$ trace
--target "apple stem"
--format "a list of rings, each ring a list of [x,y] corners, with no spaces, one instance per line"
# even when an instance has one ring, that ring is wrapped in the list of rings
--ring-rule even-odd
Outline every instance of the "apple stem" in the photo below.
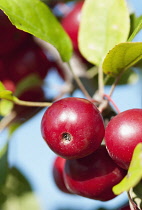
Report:
[[[92,100],[91,96],[89,94],[83,84],[79,78],[74,72],[70,62],[67,63],[72,74],[76,82],[80,89],[86,97],[88,100]]]
[[[6,116],[3,118],[2,119],[0,125],[0,132],[1,132],[14,120],[16,116],[16,112],[12,111],[14,112],[12,112],[7,116]]]
[[[17,98],[15,98],[14,101],[15,104],[23,106],[38,107],[48,107],[52,105],[52,103],[48,102],[38,102],[24,101]]]
[[[107,98],[108,101],[112,103],[112,104],[116,110],[119,115],[120,111],[116,104],[115,103],[109,95],[105,94],[104,93],[104,98]]]
[[[98,69],[98,79],[99,91],[99,95],[103,98],[104,89],[103,76],[103,70],[101,64]]]
[[[114,90],[118,83],[121,77],[124,72],[123,70],[121,73],[120,71],[120,73],[116,78],[114,82],[111,87],[110,91],[108,95],[111,97],[114,91]]]

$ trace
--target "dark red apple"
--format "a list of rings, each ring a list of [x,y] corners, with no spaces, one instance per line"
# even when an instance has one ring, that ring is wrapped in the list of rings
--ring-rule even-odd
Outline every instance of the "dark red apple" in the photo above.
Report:
[[[64,17],[63,18],[61,22],[61,23],[63,27],[70,37],[72,41],[74,48],[74,49],[78,49],[78,35],[79,27],[81,16],[81,11],[84,1],[78,1],[80,2],[76,2],[75,5],[71,11]]]
[[[121,181],[124,176],[126,175],[126,171],[118,166],[109,156],[105,146],[103,145],[104,146],[100,146],[100,148],[90,155],[80,159],[70,160],[66,160],[64,172],[64,176],[65,184],[68,190],[75,194],[85,197],[97,200],[106,201],[107,201],[114,198],[115,196],[113,192],[112,191],[112,187]]]
[[[113,118],[108,124],[105,131],[105,141],[108,152],[112,159],[120,166],[125,169],[128,169],[133,153],[133,152],[135,148],[138,143],[142,142],[142,109],[131,109],[123,112],[122,112]]]
[[[65,163],[65,159],[61,157],[57,156],[54,162],[53,167],[53,175],[54,181],[59,190],[61,190],[63,192],[67,193],[71,194],[70,193],[66,187],[64,182],[63,173]]]
[[[18,47],[22,44],[23,44],[26,39],[27,39],[29,34],[23,31],[17,29],[10,21],[7,16],[6,16],[2,10],[0,10],[0,56],[5,56],[5,55],[13,53],[13,51],[17,50]]]
[[[37,74],[39,77],[43,79],[46,75],[48,71],[51,66],[51,64],[48,60],[46,56],[40,47],[33,43],[29,44],[29,45],[22,48],[18,51],[12,56],[7,58],[7,64],[6,68],[10,78],[16,83],[20,81],[20,80],[33,73]]]

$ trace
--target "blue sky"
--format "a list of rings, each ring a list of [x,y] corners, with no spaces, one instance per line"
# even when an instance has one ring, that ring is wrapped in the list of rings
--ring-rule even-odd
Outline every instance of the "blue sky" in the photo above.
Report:
[[[126,202],[127,198],[125,193],[117,198],[111,201],[105,203],[84,198],[78,196],[68,195],[59,191],[56,187],[53,181],[52,174],[52,167],[54,159],[56,155],[50,150],[44,141],[41,136],[40,127],[40,123],[45,109],[40,112],[34,117],[26,123],[21,126],[14,134],[11,140],[10,147],[10,151],[9,160],[11,165],[16,165],[21,169],[31,182],[35,191],[37,194],[41,202],[42,210],[55,210],[59,207],[72,207],[76,210],[93,210],[97,209],[97,206],[105,206],[111,209],[116,206],[116,203]],[[142,90],[141,77],[140,80],[135,84],[128,86],[121,86],[117,87],[113,95],[113,99],[118,106],[121,111],[132,108],[142,108],[142,98],[139,96],[142,96]],[[131,4],[132,6],[134,1],[134,3],[138,16],[142,10],[142,0],[136,0],[138,1],[133,0]],[[53,78],[51,75],[50,80],[51,85],[56,81],[62,82],[58,79]],[[76,91],[75,96],[82,97],[80,91]],[[142,34],[137,36],[137,41],[141,41]],[[6,134],[5,132],[1,136],[3,140]],[[105,91],[108,92],[110,87],[106,87]]]

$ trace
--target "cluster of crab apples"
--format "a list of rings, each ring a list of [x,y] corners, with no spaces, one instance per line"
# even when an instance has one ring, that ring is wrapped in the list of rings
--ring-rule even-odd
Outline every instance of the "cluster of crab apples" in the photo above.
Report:
[[[103,118],[97,107],[90,101],[84,98],[68,97],[59,100],[53,103],[44,113],[41,123],[41,130],[42,136],[52,151],[56,153],[57,157],[54,163],[53,172],[54,179],[58,187],[64,192],[75,194],[96,200],[107,201],[114,198],[115,196],[112,190],[113,186],[120,182],[126,174],[131,161],[134,149],[139,142],[142,142],[141,129],[142,131],[142,109],[131,109],[120,113],[110,120],[106,127],[104,125]]]
[[[0,29],[1,33],[0,42],[0,81],[4,86],[6,90],[12,91],[15,96],[22,100],[37,102],[35,101],[41,102],[46,100],[44,91],[42,87],[43,81],[48,74],[49,70],[52,68],[56,69],[61,76],[61,71],[54,60],[50,59],[51,55],[47,56],[48,52],[43,50],[39,44],[37,43],[32,35],[28,33],[18,29],[13,25],[5,14],[1,9],[0,11]],[[17,116],[15,120],[22,122],[30,118],[41,109],[34,107],[29,107],[19,106],[15,105],[13,109]],[[27,78],[32,78],[28,85]]]

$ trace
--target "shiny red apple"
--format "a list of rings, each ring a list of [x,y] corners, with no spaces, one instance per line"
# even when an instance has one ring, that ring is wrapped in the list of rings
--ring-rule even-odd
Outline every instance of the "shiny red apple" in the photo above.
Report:
[[[103,145],[104,146],[100,146],[100,148],[90,155],[83,158],[72,160],[66,160],[64,172],[64,176],[65,184],[68,190],[75,194],[85,197],[97,200],[106,201],[107,201],[114,198],[115,196],[113,192],[112,191],[112,187],[121,181],[124,176],[126,175],[126,171],[118,166],[109,156],[105,146]]]
[[[54,163],[53,164],[53,175],[54,181],[59,190],[61,190],[61,191],[66,193],[70,193],[66,187],[64,182],[63,173],[65,163],[65,159],[59,156],[58,155],[55,159]]]
[[[83,157],[88,155],[95,151],[100,145],[103,139],[105,130],[104,131],[104,126],[103,119],[98,109],[93,103],[86,99],[74,97],[67,97],[69,98],[64,98],[57,101],[52,104],[45,112],[42,118],[41,126],[41,130],[42,136],[50,148],[58,155],[66,159],[74,159]]]
[[[125,169],[128,169],[133,153],[134,150],[137,144],[142,142],[142,109],[131,109],[123,112],[122,112],[113,118],[111,120],[108,124],[105,131],[105,141],[108,152],[112,159],[120,166]]]

